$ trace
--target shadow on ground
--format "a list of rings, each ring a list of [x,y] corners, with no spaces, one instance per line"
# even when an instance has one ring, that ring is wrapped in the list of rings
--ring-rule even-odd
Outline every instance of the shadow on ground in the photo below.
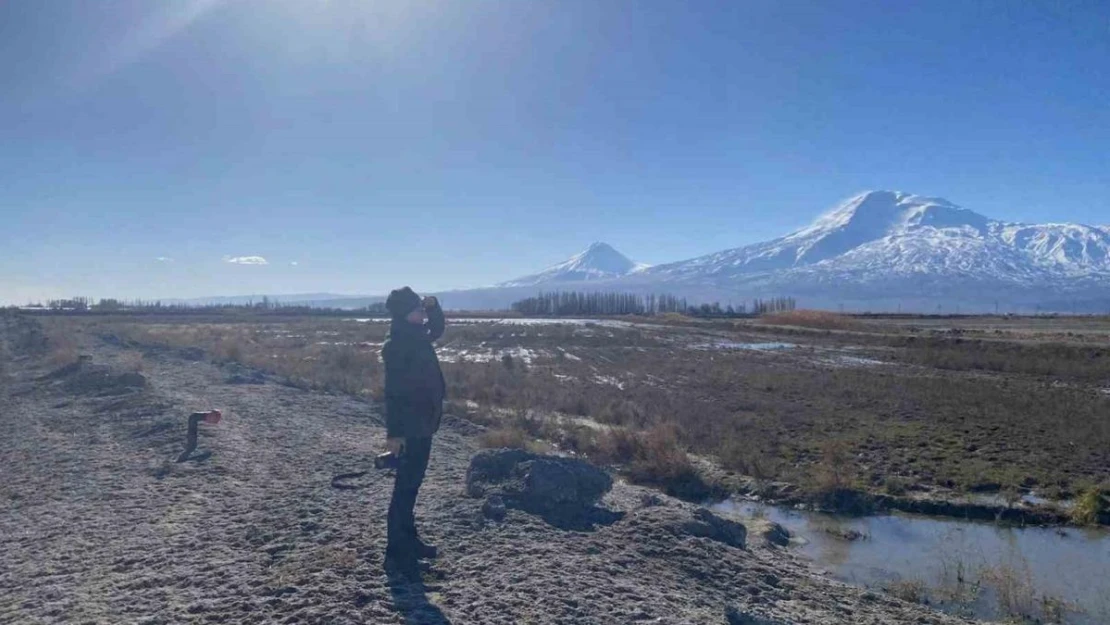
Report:
[[[392,597],[395,610],[404,616],[406,625],[451,625],[451,621],[444,615],[440,609],[429,601],[427,594],[429,589],[421,578],[414,581],[413,576],[392,572],[388,576],[388,584]]]

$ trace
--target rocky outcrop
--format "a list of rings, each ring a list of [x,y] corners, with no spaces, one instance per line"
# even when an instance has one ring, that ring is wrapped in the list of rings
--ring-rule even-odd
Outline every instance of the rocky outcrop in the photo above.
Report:
[[[681,506],[657,506],[638,510],[625,522],[631,527],[636,528],[647,536],[663,532],[678,538],[692,537],[709,539],[731,547],[746,548],[747,530],[741,523],[720,517],[704,508],[692,508]]]
[[[501,506],[518,509],[541,516],[557,526],[581,529],[615,520],[610,513],[598,507],[597,502],[612,488],[612,477],[603,470],[578,459],[537,455],[523,450],[513,449],[479,451],[472,459],[466,476],[467,492],[472,497],[487,497],[485,509],[494,511],[489,516],[496,516]]]

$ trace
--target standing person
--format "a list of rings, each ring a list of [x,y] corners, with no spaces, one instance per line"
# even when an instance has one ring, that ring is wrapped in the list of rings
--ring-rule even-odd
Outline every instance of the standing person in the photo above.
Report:
[[[433,435],[439,428],[445,391],[445,384],[433,343],[445,330],[444,314],[435,297],[421,298],[408,286],[390,292],[385,304],[392,317],[389,335],[382,348],[385,376],[387,447],[397,458],[397,470],[387,521],[388,536],[385,563],[386,567],[410,572],[415,570],[417,558],[435,558],[438,550],[420,539],[415,525],[414,506],[427,468]]]

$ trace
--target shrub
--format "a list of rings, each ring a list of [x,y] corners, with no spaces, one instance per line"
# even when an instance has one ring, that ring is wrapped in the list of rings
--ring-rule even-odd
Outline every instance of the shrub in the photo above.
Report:
[[[889,583],[884,586],[884,590],[889,594],[902,600],[913,603],[929,604],[927,584],[920,580],[897,580]]]
[[[137,350],[129,350],[122,353],[119,358],[119,365],[123,371],[132,372],[142,372],[145,367],[144,354]]]
[[[45,326],[46,350],[46,361],[51,367],[56,368],[77,362],[79,355],[79,344],[78,331],[71,323],[63,323],[57,320]]]
[[[898,477],[889,477],[885,479],[883,484],[884,490],[888,495],[895,496],[900,496],[905,495],[908,489],[908,484],[906,480]]]
[[[549,451],[543,444],[521,427],[514,425],[507,425],[494,429],[490,429],[479,436],[479,446],[486,448],[507,448],[522,449],[538,453]]]
[[[657,425],[645,431],[639,432],[618,428],[607,431],[599,436],[598,448],[593,457],[600,460],[623,466],[623,472],[631,482],[662,487],[667,494],[692,501],[702,501],[719,494],[719,488],[706,482],[691,461],[680,441],[680,433],[677,427],[672,425]]]
[[[1097,487],[1091,487],[1080,494],[1076,501],[1072,511],[1072,518],[1075,523],[1082,525],[1094,525],[1098,523],[1101,515],[1107,511],[1107,507],[1102,490]]]

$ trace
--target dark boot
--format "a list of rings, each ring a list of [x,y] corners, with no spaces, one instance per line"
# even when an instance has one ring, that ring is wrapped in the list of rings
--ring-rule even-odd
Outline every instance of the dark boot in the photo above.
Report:
[[[414,545],[410,542],[391,541],[385,550],[384,569],[388,574],[406,577],[415,581],[419,579],[419,555]]]

